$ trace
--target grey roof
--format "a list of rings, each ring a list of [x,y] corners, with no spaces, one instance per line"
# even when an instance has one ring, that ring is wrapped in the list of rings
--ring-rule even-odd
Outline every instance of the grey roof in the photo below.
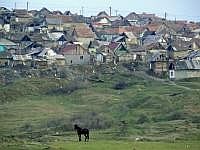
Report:
[[[143,44],[146,45],[150,45],[150,44],[159,42],[159,40],[163,37],[160,35],[147,35],[143,40]]]
[[[56,25],[58,25],[62,23],[62,20],[59,18],[46,18],[47,24]]]
[[[1,38],[0,41],[0,45],[7,46],[16,46],[17,44],[9,40]]]
[[[200,70],[200,60],[180,60],[176,62],[176,69],[179,70]]]
[[[193,51],[188,54],[185,58],[190,59],[192,59],[196,57],[200,57],[200,51],[196,50],[197,51]]]
[[[32,57],[28,55],[12,55],[13,60],[18,61],[23,61],[32,60]]]

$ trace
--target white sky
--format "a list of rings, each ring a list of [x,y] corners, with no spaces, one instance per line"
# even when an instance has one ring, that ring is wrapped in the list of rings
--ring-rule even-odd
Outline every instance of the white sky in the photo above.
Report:
[[[108,12],[109,12],[109,6],[111,6],[113,11],[112,12],[113,15],[116,15],[116,9],[120,15],[126,16],[129,12],[133,12],[133,11],[137,13],[145,12],[150,13],[155,13],[159,16],[160,16],[164,17],[164,13],[167,12],[169,18],[174,20],[176,16],[177,19],[183,19],[199,21],[200,23],[200,0],[4,0],[0,0],[0,6],[2,6],[6,7],[10,9],[14,8],[16,3],[17,8],[26,8],[26,2],[28,1],[29,3],[29,8],[32,9],[40,9],[43,7],[45,7],[51,10],[60,10],[64,12],[64,11],[69,10],[73,12],[71,13],[80,13],[81,7],[83,7],[84,12],[84,15],[88,16],[95,15],[100,11],[104,10]]]

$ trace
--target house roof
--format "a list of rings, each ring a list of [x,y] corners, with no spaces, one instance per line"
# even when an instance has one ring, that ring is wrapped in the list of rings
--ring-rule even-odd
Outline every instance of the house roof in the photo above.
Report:
[[[23,61],[32,60],[32,57],[29,55],[12,55],[13,60],[18,61]]]
[[[97,16],[98,17],[108,17],[109,15],[104,11],[102,11],[98,13]]]
[[[63,36],[65,35],[61,32],[51,32],[53,33],[48,33],[48,36],[51,40],[56,41],[58,40]]]
[[[146,52],[146,48],[142,46],[138,45],[134,45],[136,44],[132,45],[128,45],[128,51],[129,49],[130,53],[139,52]]]
[[[49,41],[50,40],[46,34],[40,33],[36,33],[29,35],[29,36],[31,40],[31,41],[36,42]]]
[[[61,15],[47,15],[46,18],[47,24],[58,25],[65,23],[69,23],[72,22],[72,17],[71,16]]]
[[[187,50],[191,49],[192,44],[191,41],[184,41],[180,39],[176,39],[172,44],[172,46],[176,48],[177,51],[183,50]]]
[[[126,26],[131,26],[131,25],[127,19],[123,18],[123,19],[113,21],[112,23],[112,27]]]
[[[144,37],[142,43],[143,41],[143,45],[148,46],[146,45],[151,45],[151,44],[160,42],[163,38],[162,39],[162,35],[147,35],[146,37],[145,35],[145,39]]]
[[[53,13],[46,8],[44,6],[40,11],[39,10],[40,14],[47,16],[46,15],[52,14]]]
[[[83,27],[75,27],[72,33],[72,36],[84,38],[95,38],[95,33],[93,32],[92,31],[89,27],[85,26],[81,26]]]
[[[125,36],[118,36],[114,38],[111,40],[114,42],[124,42],[125,41],[127,37]]]
[[[200,33],[200,28],[197,29],[191,31],[194,33]]]
[[[190,41],[193,43],[195,43],[198,48],[200,48],[200,39],[194,38]]]
[[[28,35],[24,35],[26,36],[23,36],[21,40],[22,42],[27,41],[31,41],[31,40]]]
[[[69,11],[66,11],[65,10],[64,15],[70,16],[74,15]]]
[[[151,23],[147,25],[147,27],[149,30],[150,31],[157,31],[160,27],[162,24],[160,23]]]
[[[23,15],[27,15],[27,13],[28,13],[26,9],[15,9],[12,11],[16,14],[14,15],[21,15],[19,16]]]
[[[55,11],[53,11],[52,14],[55,15],[63,15],[63,13],[61,11],[57,10]]]
[[[196,50],[197,51],[192,51],[184,58],[190,59],[197,58],[195,57],[200,57],[200,51]]]
[[[139,15],[134,12],[132,12],[125,17],[127,20],[137,20],[141,19]]]
[[[17,44],[11,41],[6,39],[0,38],[0,45],[7,46],[16,46]]]
[[[154,43],[152,43],[149,45],[147,47],[148,50],[165,50],[165,47],[158,42]]]
[[[175,64],[177,70],[200,70],[200,60],[197,64],[197,62],[193,60],[183,59],[184,60],[180,60],[176,62],[176,66]]]
[[[4,7],[0,7],[0,12],[10,12],[10,10]]]
[[[116,49],[120,46],[118,45],[121,45],[121,43],[114,42],[110,42],[108,46],[110,50],[114,51]]]
[[[119,28],[105,28],[103,29],[98,29],[97,32],[98,35],[118,35],[119,33]]]
[[[65,35],[63,35],[56,41],[67,41],[67,37],[66,39]]]
[[[26,33],[22,32],[24,33],[20,32],[17,32],[19,33],[12,33],[8,35],[10,36],[8,36],[10,40],[11,40],[17,43],[20,43],[23,37],[26,36]]]
[[[58,53],[62,54],[65,53],[69,51],[73,51],[79,48],[81,48],[85,50],[87,50],[79,44],[75,44],[68,43],[64,44],[60,49],[60,52]]]
[[[52,57],[57,55],[52,49],[48,48],[44,48],[38,55],[40,57],[44,57],[46,56],[49,57],[47,56]]]
[[[110,42],[110,44],[108,45],[108,47],[110,50],[113,51],[115,54],[118,54],[122,52],[121,50],[121,48],[123,48],[123,53],[125,49],[126,52],[128,51],[127,48],[122,43],[117,43],[117,42]],[[120,50],[119,52],[118,50]],[[120,49],[119,48],[120,48]]]

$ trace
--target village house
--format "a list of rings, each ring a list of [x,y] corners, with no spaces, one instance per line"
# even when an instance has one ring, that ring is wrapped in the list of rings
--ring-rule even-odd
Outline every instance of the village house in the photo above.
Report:
[[[158,53],[154,53],[148,60],[149,63],[149,67],[150,71],[158,76],[161,76],[167,73],[169,68],[168,67],[168,58],[167,60],[166,54],[163,54],[159,52]]]
[[[111,22],[109,18],[109,15],[104,11],[100,12],[97,16],[92,16],[91,19],[91,23],[94,28],[101,28],[110,27],[111,26]]]
[[[176,61],[175,68],[175,78],[178,79],[187,78],[200,77],[200,51],[196,50],[197,51],[192,51],[187,55],[183,58]]]
[[[71,35],[73,38],[74,39],[77,41],[86,48],[87,48],[90,42],[90,41],[94,41],[96,37],[95,33],[87,26],[85,25],[80,27],[75,27],[73,30]]]
[[[128,52],[127,48],[121,43],[113,42],[111,42],[107,45],[102,45],[98,50],[99,53],[100,51],[102,55],[103,54],[104,59],[103,59],[105,63],[113,63],[115,64],[119,62],[131,60],[132,58]]]
[[[40,59],[41,60],[45,60],[47,61],[47,65],[50,66],[64,66],[65,64],[65,57],[63,55],[59,54],[58,54],[53,50],[49,48],[44,48],[44,49],[40,51],[41,52],[37,55],[37,59],[36,60]]]
[[[71,16],[59,15],[47,15],[46,17],[47,27],[48,25],[48,30],[56,29],[58,31],[63,31],[64,29],[65,24],[72,22],[72,18]]]
[[[90,64],[90,55],[88,51],[88,49],[86,49],[82,46],[79,44],[69,43],[67,43],[63,45],[58,51],[58,53],[63,55],[65,57],[66,65],[76,65],[80,64],[81,65],[86,64]]]

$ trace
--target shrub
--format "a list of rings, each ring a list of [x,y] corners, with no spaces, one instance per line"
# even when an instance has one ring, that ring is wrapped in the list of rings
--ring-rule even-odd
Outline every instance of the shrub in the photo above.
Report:
[[[119,81],[119,82],[115,84],[113,88],[117,90],[121,90],[127,88],[128,86],[128,84],[127,83],[123,81]]]
[[[137,124],[141,124],[148,123],[150,121],[148,117],[144,114],[141,114],[138,118],[136,122]]]
[[[182,112],[177,111],[170,113],[167,117],[166,115],[166,120],[170,121],[173,120],[179,120],[184,119],[184,114]]]
[[[200,116],[192,116],[191,118],[191,122],[194,123],[200,123]]]
[[[87,84],[81,81],[76,81],[74,80],[72,81],[66,85],[65,86],[59,85],[61,86],[53,89],[52,89],[46,93],[51,95],[53,94],[55,95],[66,94],[70,94],[77,90],[85,88],[87,88]]]
[[[85,113],[79,113],[75,115],[72,117],[70,122],[73,122],[75,124],[80,124],[80,126],[87,127],[91,129],[103,129],[110,128],[112,124],[112,119],[105,117],[105,116],[95,112],[89,112]]]

